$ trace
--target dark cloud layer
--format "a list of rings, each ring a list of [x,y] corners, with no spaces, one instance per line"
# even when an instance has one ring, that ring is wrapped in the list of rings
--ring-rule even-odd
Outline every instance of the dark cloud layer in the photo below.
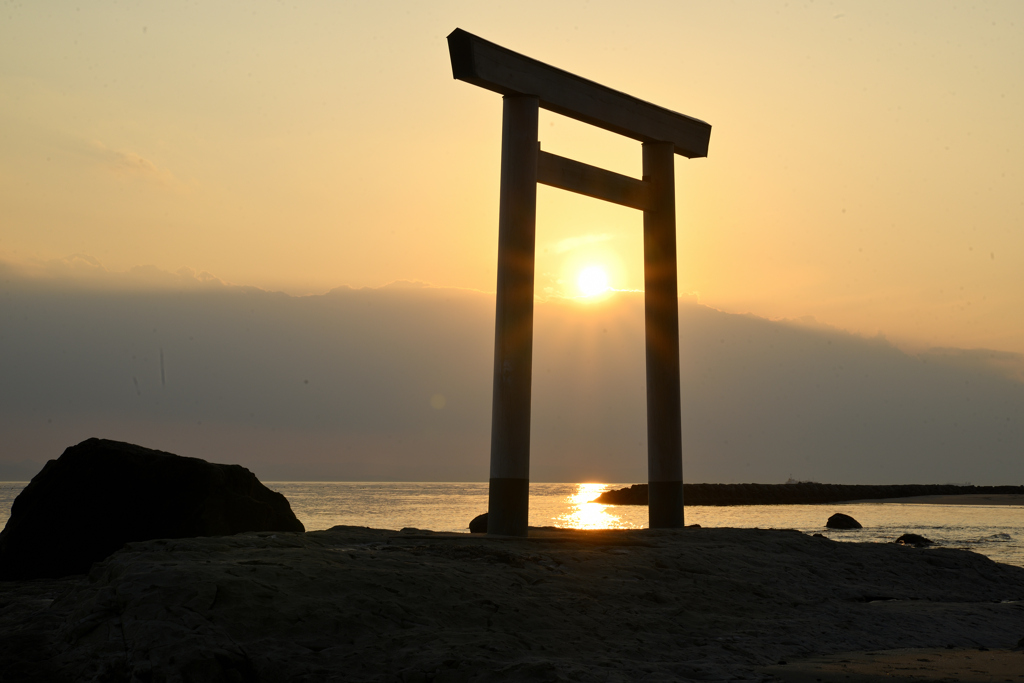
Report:
[[[262,479],[391,480],[485,480],[488,474],[493,296],[477,292],[410,285],[358,290],[341,288],[321,296],[299,297],[229,286],[136,292],[32,287],[11,279],[0,287],[0,427],[0,479],[25,479],[65,447],[91,436],[127,440],[150,447],[251,467]],[[690,482],[783,482],[789,477],[841,483],[1022,483],[1024,475],[1024,386],[1017,379],[1022,359],[1007,353],[942,349],[912,357],[881,339],[866,339],[829,328],[729,314],[686,302],[681,305],[684,474]],[[642,294],[620,293],[601,305],[562,300],[538,304],[536,312],[532,478],[537,481],[644,481],[646,453]]]

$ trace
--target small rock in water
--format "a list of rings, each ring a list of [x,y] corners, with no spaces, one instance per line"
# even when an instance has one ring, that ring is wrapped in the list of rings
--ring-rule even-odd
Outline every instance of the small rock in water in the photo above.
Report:
[[[861,524],[851,516],[841,513],[835,513],[827,520],[826,525],[827,528],[839,529],[856,529],[863,528]]]
[[[469,529],[471,533],[487,533],[488,523],[487,525],[488,513],[484,513],[479,515],[472,520],[469,525]]]
[[[924,546],[931,545],[935,542],[918,534],[907,533],[900,536],[895,542],[903,545]]]

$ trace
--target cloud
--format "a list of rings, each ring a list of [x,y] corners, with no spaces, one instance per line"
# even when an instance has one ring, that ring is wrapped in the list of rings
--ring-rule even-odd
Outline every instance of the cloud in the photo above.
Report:
[[[180,185],[179,181],[169,169],[160,166],[141,154],[132,150],[113,148],[98,140],[85,141],[73,140],[66,143],[73,151],[90,160],[97,166],[122,179],[137,179],[168,187]]]
[[[100,143],[95,143],[99,149],[103,158],[114,172],[130,175],[141,175],[157,177],[167,172],[159,168],[155,164],[138,154],[133,152],[108,149]]]
[[[494,294],[429,286],[336,289],[324,295],[299,297],[236,286],[125,289],[28,287],[0,281],[0,355],[19,362],[0,364],[0,467],[55,457],[67,446],[92,436],[123,439],[178,453],[249,466],[265,479],[385,480],[486,480],[488,471],[494,312]],[[779,483],[789,478],[846,483],[1019,483],[1024,477],[1024,384],[998,367],[1021,360],[1012,354],[945,349],[918,356],[904,353],[883,339],[729,313],[684,301],[680,307],[684,464],[686,481]],[[616,293],[599,307],[557,298],[535,305],[531,470],[534,481],[644,481],[646,476],[646,402],[642,293]],[[83,258],[74,267],[98,267]]]
[[[112,271],[92,255],[77,253],[62,258],[45,260],[35,258],[18,261],[0,261],[0,276],[22,288],[65,291],[69,289],[84,290],[186,290],[200,288],[212,288],[229,286],[226,282],[206,271],[198,271],[185,267],[172,273],[151,265],[136,266],[124,272]]]
[[[1019,353],[979,348],[973,349],[945,348],[935,347],[917,355],[924,361],[981,372],[993,373],[1002,376],[1011,376],[1024,381],[1024,354]]]
[[[111,275],[99,260],[87,254],[73,254],[62,258],[47,260],[32,258],[13,261],[0,259],[0,273],[8,283],[13,282],[21,287],[44,286],[56,286],[66,288],[73,285],[88,285],[107,278]]]
[[[422,281],[399,280],[395,280],[383,286],[382,289],[392,289],[396,290],[409,289],[420,289],[430,287],[430,284]]]

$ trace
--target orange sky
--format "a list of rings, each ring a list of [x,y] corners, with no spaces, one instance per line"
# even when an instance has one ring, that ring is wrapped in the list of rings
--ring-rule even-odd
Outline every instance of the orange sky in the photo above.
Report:
[[[30,271],[73,254],[85,254],[117,272],[141,265],[209,272],[227,281],[299,294],[406,279],[488,291],[494,289],[501,104],[498,95],[452,80],[444,37],[455,27],[714,125],[708,159],[677,161],[681,292],[726,311],[795,318],[806,317],[867,335],[882,333],[906,346],[978,346],[1024,353],[1024,5],[1018,3],[868,2],[844,3],[646,2],[625,13],[623,3],[275,3],[48,3],[0,6],[0,259]],[[537,293],[574,295],[579,270],[601,264],[617,289],[642,287],[640,217],[637,212],[543,187],[539,191]],[[540,132],[545,149],[639,176],[639,144],[545,113]]]

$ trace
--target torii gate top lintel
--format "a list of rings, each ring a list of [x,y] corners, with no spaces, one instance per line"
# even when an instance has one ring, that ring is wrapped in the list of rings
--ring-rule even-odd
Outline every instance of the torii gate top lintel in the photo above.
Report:
[[[650,103],[507,49],[460,29],[455,29],[447,38],[454,78],[505,95],[528,95],[537,97],[542,108],[642,142],[672,142],[675,153],[690,158],[707,157],[711,125],[705,122]]]

